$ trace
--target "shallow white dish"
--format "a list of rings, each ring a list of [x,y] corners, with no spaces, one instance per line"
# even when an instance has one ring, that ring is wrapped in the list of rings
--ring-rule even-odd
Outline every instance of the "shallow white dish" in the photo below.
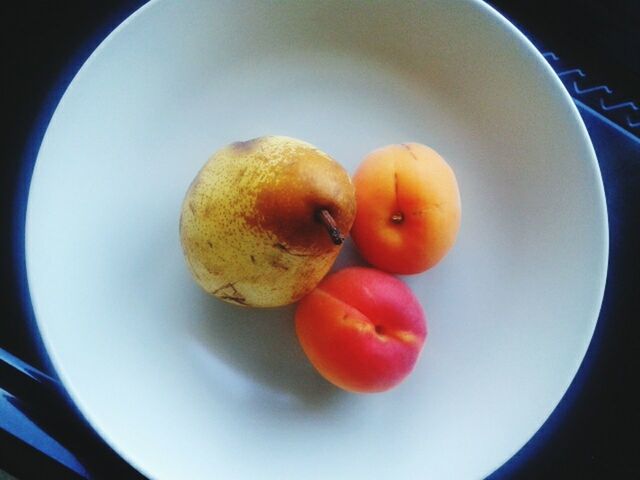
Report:
[[[130,463],[152,478],[299,479],[482,478],[510,458],[539,428],[563,396],[584,355],[597,320],[606,274],[608,233],[603,188],[592,146],[574,105],[553,72],[525,38],[493,10],[478,1],[370,2],[183,2],[157,0],[137,11],[105,40],[74,78],[53,116],[38,155],[29,194],[26,231],[28,281],[37,322],[51,360],[71,396],[93,427]],[[236,308],[208,297],[192,282],[182,257],[178,235],[179,207],[190,180],[211,153],[227,143],[266,134],[301,137],[329,153],[352,172],[367,151],[393,142],[418,141],[434,147],[454,166],[461,188],[463,219],[458,244],[440,265],[423,275],[405,278],[424,304],[429,320],[430,335],[415,372],[399,388],[379,395],[353,395],[337,390],[312,371],[296,341],[290,308],[262,311]],[[339,265],[357,261],[349,244]]]

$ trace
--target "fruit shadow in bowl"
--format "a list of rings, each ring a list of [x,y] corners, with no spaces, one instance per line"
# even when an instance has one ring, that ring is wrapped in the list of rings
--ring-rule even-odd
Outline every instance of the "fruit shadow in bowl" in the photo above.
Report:
[[[294,320],[295,305],[285,307],[264,309],[246,308],[226,303],[203,293],[199,298],[202,304],[199,308],[211,313],[207,318],[195,325],[195,334],[200,344],[205,347],[207,353],[226,365],[234,374],[236,381],[241,382],[245,379],[257,386],[261,395],[275,400],[276,404],[296,405],[308,409],[321,409],[329,407],[343,393],[322,378],[313,368],[304,354],[296,336]]]
[[[213,355],[217,364],[221,362],[233,372],[233,377],[242,377],[257,386],[266,398],[275,398],[277,405],[295,405],[299,408],[314,410],[327,409],[346,399],[350,395],[334,386],[320,376],[307,359],[296,336],[294,320],[296,304],[277,308],[247,308],[226,303],[199,290],[194,300],[200,303],[198,310],[205,313],[200,321],[193,325],[193,334],[209,358]],[[351,240],[347,239],[343,249],[331,271],[349,266],[366,265],[357,252]]]

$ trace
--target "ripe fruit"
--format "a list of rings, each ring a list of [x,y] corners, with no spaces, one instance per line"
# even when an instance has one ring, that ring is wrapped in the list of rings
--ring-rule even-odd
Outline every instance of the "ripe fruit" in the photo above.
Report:
[[[355,199],[354,188],[346,171],[334,160],[308,143],[287,137],[269,136],[232,144],[216,152],[205,165],[191,184],[183,203],[180,224],[180,236],[185,256],[194,278],[203,289],[225,301],[246,306],[268,307],[284,305],[294,302],[312,290],[332,266],[341,248],[342,236],[350,231],[355,215]]]
[[[363,258],[373,265],[388,272],[403,274],[419,273],[432,267],[441,260],[454,244],[460,226],[461,206],[457,182],[451,167],[433,150],[416,142],[383,147],[370,153],[362,162],[354,177],[358,210],[351,235]]]
[[[398,384],[412,371],[423,346],[427,333],[426,321],[422,308],[408,286],[393,276],[372,268],[350,267],[328,276],[308,295],[301,300],[295,314],[296,331],[304,351],[313,365],[327,380],[348,391],[365,393],[385,391]]]

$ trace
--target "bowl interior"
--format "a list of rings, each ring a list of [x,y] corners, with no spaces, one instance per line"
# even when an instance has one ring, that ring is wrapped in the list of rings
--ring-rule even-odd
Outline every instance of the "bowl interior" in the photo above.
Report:
[[[572,103],[542,58],[514,28],[479,1],[441,2],[150,2],[111,34],[82,68],[69,87],[52,118],[38,156],[29,195],[26,246],[28,278],[36,318],[52,362],[80,410],[103,437],[134,466],[153,478],[256,478],[480,478],[501,465],[534,434],[562,397],[583,358],[597,319],[606,271],[607,227],[601,180],[589,139]],[[464,212],[458,243],[441,264],[424,274],[405,278],[421,301],[429,318],[430,336],[415,371],[402,386],[381,395],[351,395],[335,389],[315,373],[298,346],[292,324],[293,307],[263,311],[237,308],[208,297],[190,280],[178,239],[179,208],[188,185],[208,156],[225,144],[267,134],[295,136],[317,145],[353,172],[366,152],[387,144],[414,140],[434,147],[457,172]],[[358,255],[348,243],[337,265],[359,263]]]

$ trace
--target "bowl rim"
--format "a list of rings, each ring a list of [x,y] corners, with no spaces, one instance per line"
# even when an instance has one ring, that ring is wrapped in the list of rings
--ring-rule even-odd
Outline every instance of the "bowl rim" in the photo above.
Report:
[[[149,0],[121,22],[99,41],[98,46],[86,57],[79,59],[72,75],[66,75],[59,87],[59,101],[47,108],[38,145],[30,150],[31,161],[27,162],[25,187],[24,214],[21,220],[22,234],[20,239],[23,255],[18,256],[24,265],[21,274],[24,278],[24,303],[34,326],[34,337],[41,339],[40,355],[45,364],[62,385],[69,404],[84,421],[106,444],[135,469],[144,474],[149,474],[136,460],[130,452],[122,450],[117,441],[111,437],[92,416],[75,390],[71,387],[72,383],[65,373],[62,364],[48,338],[43,332],[42,320],[35,310],[29,288],[29,265],[26,259],[28,255],[25,241],[31,184],[31,174],[39,161],[41,148],[46,143],[49,127],[49,123],[58,109],[63,108],[67,91],[83,71],[91,66],[100,54],[121,31],[157,5],[167,0]],[[535,57],[537,66],[543,71],[546,78],[560,94],[562,103],[570,110],[573,122],[577,122],[581,138],[588,151],[589,161],[596,176],[596,188],[594,203],[598,204],[602,213],[600,224],[603,229],[600,233],[603,238],[601,272],[598,288],[599,304],[601,309],[607,276],[609,252],[609,227],[607,206],[602,176],[595,151],[585,124],[571,96],[551,66],[529,38],[495,8],[482,0],[462,0],[466,3],[490,15],[492,19],[507,29],[514,42],[520,43],[524,49]],[[573,384],[572,380],[555,404],[546,414],[530,438],[515,447],[500,463],[490,470],[483,473],[483,478],[491,474],[509,462],[537,433],[543,425],[551,420],[554,412]],[[584,352],[578,360],[573,377],[574,380],[585,358],[598,321],[599,312],[595,312],[590,327],[589,339],[584,348]]]

